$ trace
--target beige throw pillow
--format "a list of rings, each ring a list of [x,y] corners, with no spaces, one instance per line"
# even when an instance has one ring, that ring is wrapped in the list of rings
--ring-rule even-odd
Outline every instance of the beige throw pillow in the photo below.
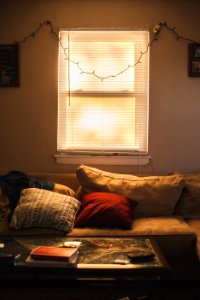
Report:
[[[121,194],[137,202],[137,206],[134,210],[134,217],[144,217],[155,216],[170,215],[174,213],[174,209],[183,189],[184,183],[179,175],[165,176],[156,176],[140,177],[133,175],[111,173],[87,166],[82,165],[76,170],[77,177],[81,185],[81,193],[102,192],[109,192]]]
[[[57,183],[54,183],[54,186],[53,191],[61,194],[68,195],[73,197],[75,196],[75,192],[69,187],[65,185]]]
[[[46,190],[34,188],[30,188],[22,190],[20,199],[18,204],[13,213],[11,220],[10,226],[16,229],[36,227],[42,227],[53,228],[65,231],[71,230],[74,226],[75,217],[78,210],[80,206],[80,202],[75,198],[69,196]]]

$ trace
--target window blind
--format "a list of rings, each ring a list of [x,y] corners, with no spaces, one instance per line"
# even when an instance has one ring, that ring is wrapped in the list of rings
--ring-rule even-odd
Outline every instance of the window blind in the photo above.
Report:
[[[149,35],[148,31],[112,31],[80,30],[60,30],[60,36],[58,70],[58,140],[57,147],[59,152],[98,154],[116,154],[120,153],[129,154],[146,154],[148,149],[148,92],[149,60],[148,49]]]

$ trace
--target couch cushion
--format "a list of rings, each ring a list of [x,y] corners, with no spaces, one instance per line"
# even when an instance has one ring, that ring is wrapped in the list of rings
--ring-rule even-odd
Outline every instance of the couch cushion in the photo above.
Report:
[[[54,192],[46,190],[34,188],[29,188],[23,190],[18,204],[12,216],[10,227],[17,229],[35,227],[48,227],[57,229],[65,231],[69,231],[73,228],[76,214],[80,206],[80,202],[75,198]]]
[[[190,235],[194,233],[194,232],[183,218],[178,216],[167,216],[163,217],[155,217],[139,218],[133,219],[131,229],[126,230],[122,229],[97,228],[91,228],[87,227],[83,228],[74,228],[71,232],[66,235],[70,236],[110,236],[137,236],[144,235],[144,236],[148,235],[153,236],[157,235],[164,236]]]
[[[93,192],[95,193],[86,194],[82,196],[81,201],[81,208],[76,218],[75,223],[75,227],[97,227],[120,228],[127,228],[127,229],[131,227],[132,222],[133,208],[137,205],[133,201],[128,198],[118,194],[111,193],[97,192]]]
[[[37,227],[25,228],[17,230],[13,228],[10,227],[10,224],[8,220],[3,220],[1,221],[0,222],[0,236],[12,237],[21,236],[40,236],[44,237],[48,236],[64,236],[65,234],[65,232],[57,229],[40,227],[40,228]]]
[[[97,191],[100,192],[109,192],[121,194],[137,202],[137,206],[134,211],[134,217],[162,216],[173,214],[175,206],[181,194],[184,184],[180,176],[179,175],[163,176],[156,176],[140,177],[132,175],[110,173],[94,168],[82,165],[76,170],[77,177],[81,185],[81,190],[79,196],[82,193],[88,193]]]
[[[137,218],[132,221],[132,228],[128,230],[123,229],[93,228],[86,227],[84,228],[74,228],[71,232],[67,233],[67,236],[74,237],[123,237],[121,238],[130,237],[148,237],[152,238],[156,240],[163,253],[169,257],[173,257],[179,255],[186,256],[190,256],[194,254],[195,240],[195,236],[194,232],[190,227],[184,220],[183,218],[177,216],[175,217],[169,216],[171,217],[159,217]]]
[[[175,214],[180,215],[186,218],[192,218],[197,219],[195,218],[200,218],[200,173],[195,173],[197,174],[181,174],[182,177],[185,183],[181,196],[178,202],[175,210]]]

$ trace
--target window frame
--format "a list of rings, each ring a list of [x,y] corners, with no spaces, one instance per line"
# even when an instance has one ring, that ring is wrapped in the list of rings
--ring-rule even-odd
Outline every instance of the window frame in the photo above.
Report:
[[[91,163],[95,160],[95,164],[99,164],[122,165],[130,164],[128,165],[144,165],[148,164],[151,158],[148,154],[148,139],[149,119],[148,121],[149,113],[149,57],[148,58],[148,77],[147,82],[148,86],[147,88],[148,90],[147,95],[148,99],[146,108],[148,113],[146,117],[147,117],[147,129],[146,127],[147,134],[146,138],[147,148],[144,153],[135,151],[124,151],[120,152],[120,150],[116,151],[107,151],[103,152],[99,151],[84,151],[65,149],[67,150],[58,150],[58,136],[57,139],[57,153],[55,154],[56,162],[59,164],[64,164]],[[148,40],[147,49],[147,55],[149,56],[149,41]],[[65,31],[72,31],[72,29],[66,30],[68,29],[60,29],[60,32]],[[140,30],[146,32],[150,33],[146,30]],[[67,90],[65,94],[69,93]],[[76,94],[73,91],[72,94]],[[85,91],[85,96],[87,93]],[[58,42],[61,43],[61,40]],[[59,81],[58,83],[59,86]],[[59,80],[59,76],[58,79]]]

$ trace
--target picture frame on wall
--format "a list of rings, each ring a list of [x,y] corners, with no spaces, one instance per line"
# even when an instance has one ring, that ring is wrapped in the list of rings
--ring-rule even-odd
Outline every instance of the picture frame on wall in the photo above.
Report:
[[[19,86],[19,46],[16,44],[1,44],[0,47],[0,87],[15,87]]]
[[[188,75],[191,77],[200,77],[200,43],[190,43],[189,46],[189,58]]]

